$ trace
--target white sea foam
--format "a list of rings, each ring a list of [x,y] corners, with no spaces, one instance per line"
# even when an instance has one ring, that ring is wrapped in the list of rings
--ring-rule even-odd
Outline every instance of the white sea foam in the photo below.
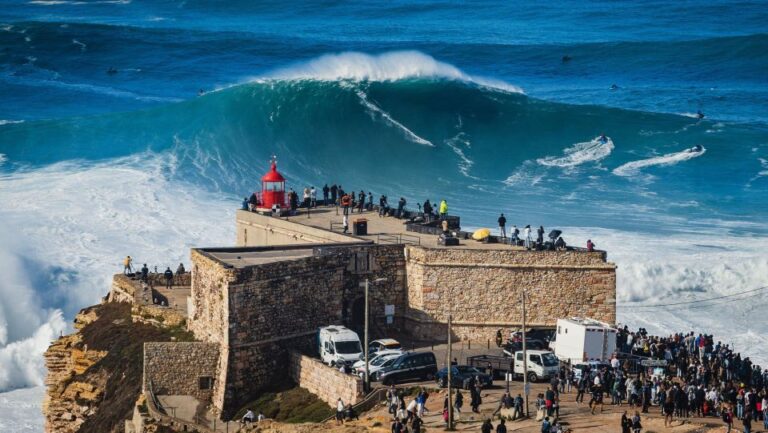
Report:
[[[42,415],[42,403],[46,389],[43,385],[36,387],[16,390],[0,394],[0,431],[11,433],[40,433],[44,431],[44,421]]]
[[[614,148],[614,143],[609,137],[604,143],[598,137],[588,142],[577,143],[572,146],[564,150],[564,156],[560,157],[549,156],[537,159],[538,164],[546,166],[566,168],[573,167],[589,162],[596,162],[601,160],[610,155]]]
[[[355,92],[363,105],[373,114],[377,115],[383,119],[385,123],[400,130],[402,132],[406,139],[418,144],[430,146],[435,146],[432,142],[421,137],[416,134],[404,125],[396,120],[387,112],[379,107],[374,103],[370,101],[366,93],[362,89]]]
[[[209,245],[229,245],[233,243],[232,211],[237,205],[236,200],[198,191],[196,187],[168,178],[174,171],[175,158],[169,154],[158,155],[146,154],[95,164],[72,162],[56,164],[45,168],[11,173],[0,178],[0,273],[0,369],[0,391],[43,384],[44,370],[41,355],[51,340],[66,326],[61,313],[70,318],[81,307],[96,303],[109,289],[111,274],[119,272],[121,258],[130,253],[139,265],[144,263],[161,268],[188,261],[189,247]]]
[[[10,124],[15,124],[22,123],[25,121],[23,120],[6,120],[0,119],[0,126]]]
[[[627,177],[636,175],[644,168],[654,166],[665,166],[672,165],[698,157],[702,155],[707,151],[703,147],[702,150],[695,152],[688,149],[683,151],[631,162],[626,163],[616,168],[612,171],[615,175]]]
[[[76,39],[72,39],[72,43],[75,45],[79,46],[81,51],[86,51],[87,46],[85,43],[81,42]]]
[[[377,55],[373,55],[357,52],[346,52],[335,54],[328,54],[290,67],[279,69],[270,74],[266,78],[295,80],[300,79],[331,81],[347,80],[360,81],[393,81],[414,78],[441,78],[468,82],[509,92],[518,93],[524,93],[520,87],[498,80],[474,76],[465,73],[453,65],[439,61],[430,56],[418,51],[394,51]]]

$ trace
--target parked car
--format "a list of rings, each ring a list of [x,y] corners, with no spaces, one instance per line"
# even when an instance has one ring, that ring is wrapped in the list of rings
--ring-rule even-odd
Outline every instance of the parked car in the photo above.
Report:
[[[435,356],[432,352],[411,352],[400,356],[389,366],[379,371],[377,376],[384,385],[388,385],[403,382],[421,380],[433,380],[438,369]]]
[[[374,367],[379,367],[387,360],[393,360],[402,355],[402,352],[396,351],[391,352],[385,351],[369,358],[369,374]],[[352,369],[354,373],[360,372],[364,372],[365,367],[365,363],[364,359],[360,359],[362,360],[357,361],[352,365]]]
[[[385,368],[391,366],[394,362],[400,355],[384,355],[376,358],[375,365],[373,362],[369,363],[369,379],[372,381],[378,381],[378,373],[382,371]],[[364,365],[358,368],[354,369],[352,371],[360,377],[364,378],[365,373],[365,369]]]
[[[456,366],[452,366],[451,376],[451,382],[453,387],[465,389],[469,389],[469,385],[473,376],[476,380],[479,378],[483,387],[489,387],[493,385],[493,378],[488,374],[482,372],[473,366],[463,365],[458,365]],[[448,379],[448,368],[443,368],[436,373],[436,383],[441,387],[447,387]]]
[[[383,350],[394,351],[400,351],[402,354],[402,347],[400,343],[396,340],[390,338],[381,339],[375,340],[369,343],[368,349],[369,353],[369,357]]]

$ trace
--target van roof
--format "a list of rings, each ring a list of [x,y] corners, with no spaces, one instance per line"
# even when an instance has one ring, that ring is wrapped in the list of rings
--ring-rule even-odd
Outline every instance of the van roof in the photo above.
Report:
[[[595,319],[578,317],[573,317],[571,318],[562,318],[557,321],[563,321],[574,324],[587,327],[592,327],[603,328],[614,329],[614,327],[607,323],[596,320]]]
[[[359,341],[359,336],[353,331],[343,326],[339,325],[334,325],[320,328],[320,332],[326,332],[332,336],[334,340],[354,340]]]

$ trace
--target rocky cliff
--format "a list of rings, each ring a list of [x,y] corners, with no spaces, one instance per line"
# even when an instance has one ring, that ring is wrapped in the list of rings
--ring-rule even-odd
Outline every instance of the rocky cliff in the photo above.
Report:
[[[46,380],[47,392],[42,409],[46,420],[46,433],[91,433],[123,432],[125,420],[132,417],[134,406],[141,392],[142,364],[142,352],[144,341],[189,341],[192,337],[183,330],[183,324],[173,327],[155,325],[132,319],[130,303],[105,303],[82,310],[75,318],[75,333],[61,337],[50,345],[44,356],[49,373]]]

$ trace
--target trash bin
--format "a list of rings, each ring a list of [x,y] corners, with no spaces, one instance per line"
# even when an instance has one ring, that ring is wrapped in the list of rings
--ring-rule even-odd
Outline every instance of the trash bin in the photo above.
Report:
[[[353,221],[353,234],[357,236],[363,236],[367,235],[367,219],[363,218],[358,218]]]

